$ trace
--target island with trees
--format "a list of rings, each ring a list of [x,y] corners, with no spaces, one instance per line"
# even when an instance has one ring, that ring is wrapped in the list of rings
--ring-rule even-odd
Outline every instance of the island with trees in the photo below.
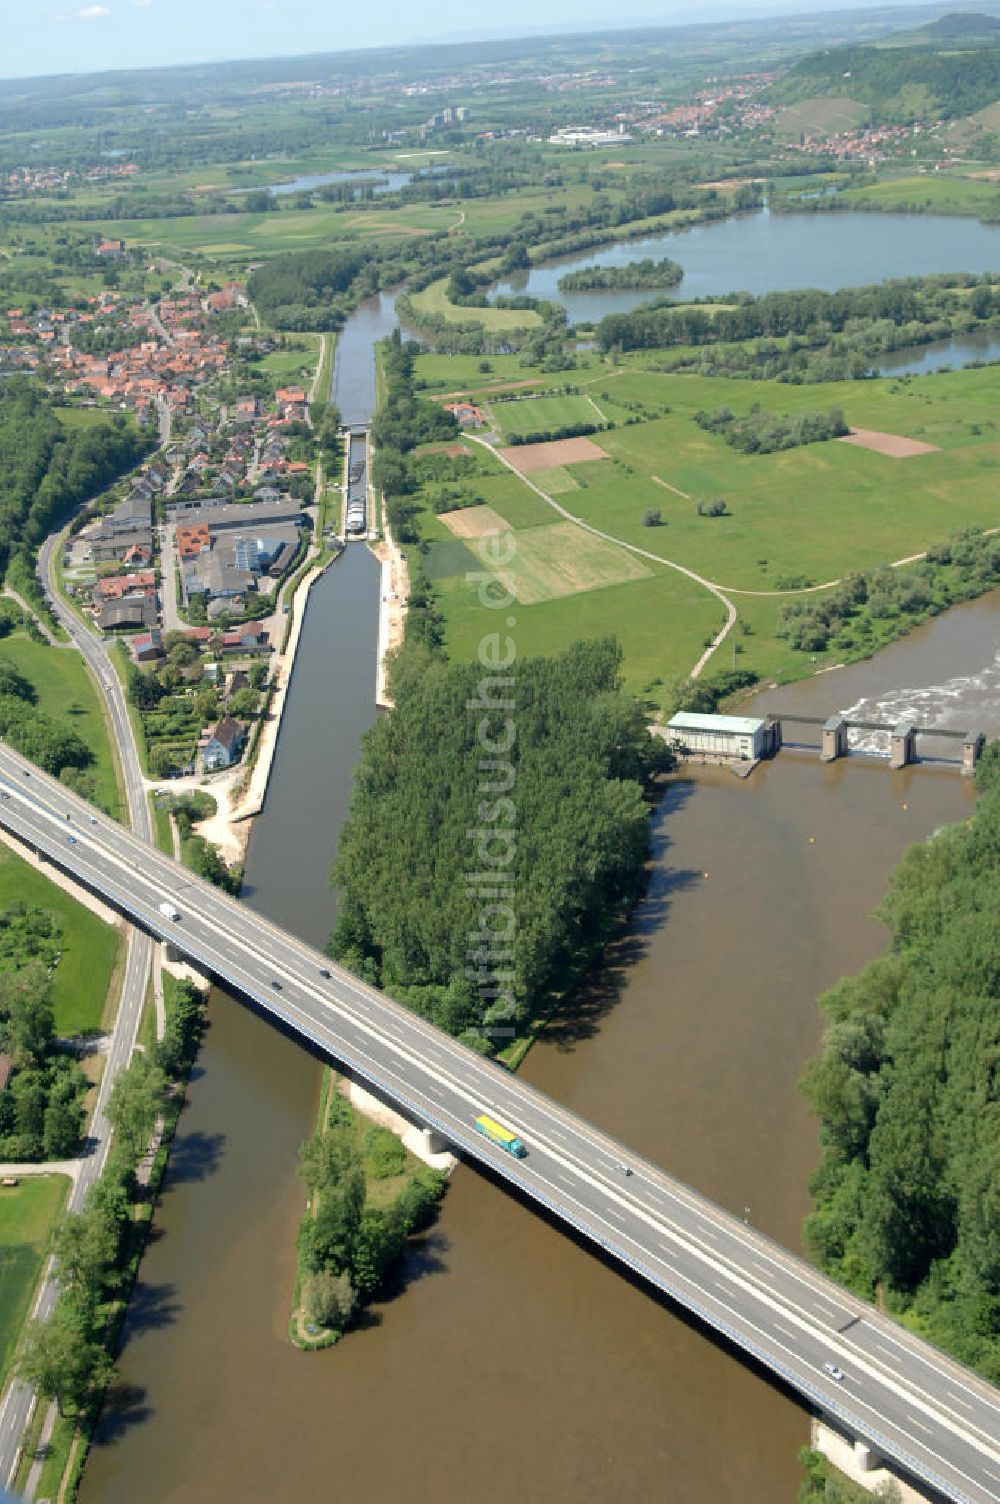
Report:
[[[620,266],[591,265],[565,274],[559,278],[558,287],[561,292],[571,292],[597,290],[643,290],[649,288],[663,289],[677,286],[683,278],[685,269],[678,263],[667,257],[657,260],[646,258]]]

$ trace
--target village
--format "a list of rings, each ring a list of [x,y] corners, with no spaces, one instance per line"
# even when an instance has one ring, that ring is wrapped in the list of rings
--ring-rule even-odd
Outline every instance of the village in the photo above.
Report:
[[[58,560],[62,589],[88,624],[116,642],[129,697],[142,729],[147,772],[155,780],[206,775],[236,768],[255,738],[290,623],[282,586],[306,559],[316,520],[317,487],[306,390],[298,385],[248,381],[244,392],[233,375],[234,356],[262,356],[272,343],[243,330],[250,320],[245,283],[233,282],[202,292],[188,278],[158,301],[109,289],[56,307],[8,307],[0,341],[0,372],[37,372],[70,408],[128,414],[159,443],[149,460],[73,519]],[[101,240],[95,246],[96,257],[114,262],[129,255],[125,242]]]

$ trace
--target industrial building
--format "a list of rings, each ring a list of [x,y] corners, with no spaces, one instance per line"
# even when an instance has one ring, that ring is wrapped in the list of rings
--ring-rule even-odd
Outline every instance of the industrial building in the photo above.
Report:
[[[666,729],[666,741],[677,751],[688,755],[755,761],[774,752],[774,729],[771,722],[761,718],[702,713],[679,712],[670,719]]]

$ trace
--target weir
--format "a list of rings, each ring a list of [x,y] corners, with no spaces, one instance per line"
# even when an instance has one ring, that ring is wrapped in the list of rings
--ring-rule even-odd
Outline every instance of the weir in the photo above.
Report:
[[[785,742],[784,722],[821,727],[819,752],[822,762],[831,762],[850,755],[849,732],[853,730],[888,733],[890,739],[888,763],[893,771],[920,761],[917,751],[918,738],[937,738],[961,745],[961,758],[934,759],[959,768],[963,776],[973,776],[986,739],[983,731],[920,726],[908,720],[892,723],[863,720],[836,713],[826,718],[783,711],[780,716],[769,712],[764,719],[703,713],[677,713],[666,726],[653,724],[650,732],[665,739],[680,758],[730,765],[744,777],[763,759],[774,757]]]
[[[954,760],[963,776],[973,776],[986,739],[984,733],[977,729],[967,730],[918,725],[908,720],[892,723],[856,719],[837,713],[827,718],[782,711],[779,723],[821,726],[820,756],[822,761],[829,762],[849,755],[848,733],[852,730],[888,733],[890,738],[889,768],[897,769],[920,761],[916,748],[918,738],[935,738],[961,745],[961,758]]]

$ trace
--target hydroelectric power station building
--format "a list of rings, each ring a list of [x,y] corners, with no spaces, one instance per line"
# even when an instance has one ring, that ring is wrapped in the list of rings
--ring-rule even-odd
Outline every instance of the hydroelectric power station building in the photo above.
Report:
[[[666,729],[666,740],[679,754],[714,759],[729,759],[754,762],[774,752],[775,727],[773,722],[760,718],[705,713],[679,712],[670,719]]]

